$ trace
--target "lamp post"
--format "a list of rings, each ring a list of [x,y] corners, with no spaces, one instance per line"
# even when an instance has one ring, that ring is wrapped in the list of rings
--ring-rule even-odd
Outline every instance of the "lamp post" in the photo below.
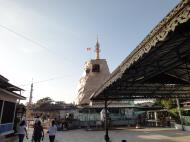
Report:
[[[107,105],[107,96],[105,99],[105,137],[104,135],[105,142],[109,142],[110,140],[108,133],[108,119],[107,121],[108,116]]]

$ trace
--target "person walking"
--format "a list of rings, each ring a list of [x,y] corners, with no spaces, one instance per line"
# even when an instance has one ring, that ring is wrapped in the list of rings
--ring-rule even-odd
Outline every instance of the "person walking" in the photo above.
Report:
[[[43,126],[42,128],[41,121],[37,121],[39,122],[35,123],[34,127],[33,136],[33,141],[36,142],[40,142],[42,140],[43,142],[44,135]]]
[[[26,128],[26,121],[24,120],[22,120],[19,126],[18,130],[19,142],[23,142],[25,135],[26,133],[26,137],[28,140],[28,134]]]
[[[57,125],[56,127],[55,122],[53,119],[52,124],[48,129],[49,137],[50,142],[54,142],[55,138],[55,135],[57,131]]]

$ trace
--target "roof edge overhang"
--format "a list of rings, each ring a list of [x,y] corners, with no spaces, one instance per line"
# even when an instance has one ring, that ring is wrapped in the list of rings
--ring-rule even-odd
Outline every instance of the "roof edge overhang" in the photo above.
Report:
[[[20,95],[13,92],[8,91],[4,89],[0,88],[0,92],[1,91],[7,94],[17,98],[18,99],[22,100],[26,100],[26,97]]]
[[[6,83],[9,85],[8,89],[10,89],[14,91],[25,91],[25,90],[14,85],[10,83]]]
[[[6,82],[10,81],[8,79],[1,75],[0,76],[0,80]]]

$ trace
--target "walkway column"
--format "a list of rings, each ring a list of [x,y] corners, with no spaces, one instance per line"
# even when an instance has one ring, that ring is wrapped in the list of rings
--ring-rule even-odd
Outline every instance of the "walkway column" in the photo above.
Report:
[[[16,111],[17,103],[16,101],[14,110],[13,121],[12,119],[13,124],[12,128],[13,130],[15,123],[14,125],[15,120],[14,122],[16,115]]]
[[[4,104],[4,100],[2,100],[2,104],[0,117],[0,124],[1,124],[3,113]]]
[[[183,122],[182,118],[180,106],[179,100],[180,99],[176,98],[177,106],[180,119],[180,120],[182,127],[183,132],[184,130]]]
[[[155,122],[157,128],[158,124],[157,112],[155,110],[154,114],[156,123]]]

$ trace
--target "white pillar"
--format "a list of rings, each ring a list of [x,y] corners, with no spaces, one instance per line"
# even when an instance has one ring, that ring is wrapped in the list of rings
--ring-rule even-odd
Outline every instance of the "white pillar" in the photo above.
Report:
[[[180,105],[179,100],[180,99],[176,98],[177,106],[178,111],[181,123],[182,127],[183,132],[184,131],[183,120],[182,118]]]
[[[16,116],[14,115],[16,115],[16,111],[17,101],[15,103],[14,113],[12,123],[13,121],[13,123],[12,130],[14,126],[14,120]]]
[[[154,112],[155,119],[156,123],[156,126],[158,126],[158,121],[156,120],[158,120],[157,116],[157,112]]]
[[[2,100],[2,105],[0,117],[0,124],[1,124],[3,113],[4,104],[4,100]]]

